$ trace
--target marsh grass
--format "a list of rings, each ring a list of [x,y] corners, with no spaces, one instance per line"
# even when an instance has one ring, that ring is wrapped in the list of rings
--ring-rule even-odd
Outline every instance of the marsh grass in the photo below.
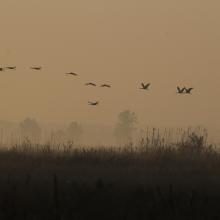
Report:
[[[162,134],[159,130],[154,129],[147,132],[136,144],[130,143],[125,146],[102,146],[92,147],[76,145],[72,142],[60,144],[61,143],[33,144],[27,139],[21,143],[15,144],[10,147],[2,147],[0,151],[0,219],[48,219],[64,220],[69,219],[157,219],[220,219],[220,214],[218,205],[220,201],[220,155],[217,146],[209,143],[206,130],[202,129],[176,131],[180,136],[174,140],[172,132],[168,130]]]

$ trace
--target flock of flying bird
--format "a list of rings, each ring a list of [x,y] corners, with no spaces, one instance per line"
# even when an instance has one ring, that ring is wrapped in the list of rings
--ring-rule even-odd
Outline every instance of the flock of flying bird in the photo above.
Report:
[[[180,94],[191,94],[191,92],[193,89],[192,87],[188,88],[185,87],[181,88],[178,85],[177,88],[177,93]],[[5,67],[0,67],[0,73],[1,71],[10,70],[16,70],[16,66],[7,66]],[[139,89],[148,90],[151,84],[150,83],[144,84],[146,83],[141,83],[141,88]],[[30,69],[39,71],[43,68],[40,66],[32,66],[34,67],[30,67]],[[100,103],[97,101],[93,102],[89,101],[88,100],[88,104],[94,106],[98,105]],[[96,87],[97,85],[95,83],[91,82],[87,83],[85,83],[85,86],[92,86]],[[67,72],[66,75],[78,76],[78,74],[74,72]],[[102,87],[111,88],[111,85],[107,84],[103,84],[99,86]]]

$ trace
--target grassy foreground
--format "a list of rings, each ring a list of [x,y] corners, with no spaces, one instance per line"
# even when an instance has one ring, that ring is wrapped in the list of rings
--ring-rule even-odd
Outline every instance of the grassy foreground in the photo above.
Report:
[[[72,144],[60,145],[33,145],[27,141],[20,145],[13,146],[7,149],[2,147],[0,153],[0,219],[44,220],[95,219],[118,219],[122,220],[137,219],[220,219],[220,154],[215,146],[207,144],[205,137],[192,133],[177,143],[167,144],[160,138],[142,139],[137,146],[129,145],[122,148],[115,147],[79,148]]]

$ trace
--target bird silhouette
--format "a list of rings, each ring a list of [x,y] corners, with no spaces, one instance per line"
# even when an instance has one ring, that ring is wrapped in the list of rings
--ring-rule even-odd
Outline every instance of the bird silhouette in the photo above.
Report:
[[[142,88],[139,89],[141,89],[148,90],[150,85],[152,84],[149,83],[147,84],[141,83]]]
[[[30,69],[37,70],[41,70],[43,68],[39,66],[40,67],[30,67]]]
[[[16,68],[16,66],[10,66],[6,67],[6,69],[15,70]]]
[[[194,89],[192,88],[185,88],[186,94],[191,94],[191,91]]]
[[[100,103],[98,101],[94,102],[88,101],[88,104],[94,106],[98,105]]]
[[[69,75],[78,76],[78,74],[73,72],[69,72],[65,74]]]
[[[111,88],[111,85],[107,84],[103,84],[99,87],[104,87]]]
[[[177,87],[177,93],[182,94],[184,93],[185,89],[185,87],[181,88],[178,86]]]
[[[97,86],[95,85],[97,84],[93,83],[89,82],[91,83],[87,83],[84,85],[89,86]]]

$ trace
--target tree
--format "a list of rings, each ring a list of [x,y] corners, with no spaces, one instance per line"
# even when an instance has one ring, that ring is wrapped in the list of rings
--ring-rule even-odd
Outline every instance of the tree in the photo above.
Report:
[[[66,137],[65,133],[62,129],[58,129],[60,130],[52,131],[51,136],[52,140],[57,144],[58,143],[59,144],[60,143],[64,143],[66,141]]]
[[[128,110],[121,112],[118,116],[118,121],[115,128],[114,133],[115,136],[118,142],[123,143],[127,143],[131,141],[132,141],[132,135],[135,129],[135,126],[137,122],[137,117],[135,113]]]
[[[70,141],[78,142],[82,139],[81,138],[83,131],[82,127],[79,123],[75,122],[71,122],[68,127],[67,130],[67,139]]]
[[[24,138],[28,138],[30,141],[37,142],[40,140],[41,134],[41,129],[39,125],[38,124],[35,119],[27,118],[20,123],[21,136]]]

